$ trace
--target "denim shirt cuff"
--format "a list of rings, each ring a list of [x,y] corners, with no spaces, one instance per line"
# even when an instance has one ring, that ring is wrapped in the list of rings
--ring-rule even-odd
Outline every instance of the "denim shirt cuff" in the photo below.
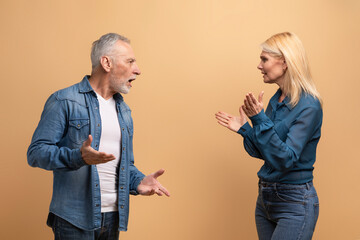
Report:
[[[85,162],[82,158],[81,154],[80,149],[74,149],[72,153],[72,162],[74,166],[74,168],[79,168],[87,164]]]
[[[138,186],[145,176],[142,177],[137,179],[134,184],[135,188],[136,189],[130,190],[130,194],[134,195],[138,195],[139,193],[137,190]]]
[[[247,133],[251,128],[250,124],[247,122],[236,132],[239,134],[243,136],[244,137],[245,137]]]
[[[261,112],[256,115],[255,115],[251,117],[250,116],[250,120],[252,121],[253,126],[259,125],[268,120],[268,118],[264,112],[264,110],[261,111]]]

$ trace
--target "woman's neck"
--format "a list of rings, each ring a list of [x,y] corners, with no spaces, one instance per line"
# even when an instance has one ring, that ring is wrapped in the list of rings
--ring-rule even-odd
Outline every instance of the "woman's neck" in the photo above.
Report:
[[[283,94],[279,97],[278,102],[280,103],[285,99],[286,95],[284,94]]]
[[[280,86],[281,85],[279,85],[281,92],[281,96],[279,97],[278,102],[280,103],[284,100],[287,95],[285,91],[284,90],[283,85]]]

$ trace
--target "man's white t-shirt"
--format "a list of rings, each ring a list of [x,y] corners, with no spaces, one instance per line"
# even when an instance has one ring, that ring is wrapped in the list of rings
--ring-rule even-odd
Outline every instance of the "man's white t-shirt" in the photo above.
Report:
[[[101,135],[100,140],[99,151],[114,155],[116,159],[102,164],[97,164],[97,168],[100,180],[101,198],[101,212],[107,212],[118,211],[117,200],[117,195],[118,170],[120,159],[121,132],[118,117],[116,109],[116,103],[113,97],[107,100],[106,100],[97,94],[101,119]]]

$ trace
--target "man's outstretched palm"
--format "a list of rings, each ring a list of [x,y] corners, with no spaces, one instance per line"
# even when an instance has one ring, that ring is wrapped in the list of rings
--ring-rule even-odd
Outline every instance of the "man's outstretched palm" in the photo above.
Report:
[[[157,180],[157,178],[163,174],[165,170],[161,169],[160,170],[145,177],[138,186],[137,190],[141,195],[145,195],[149,196],[155,194],[155,193],[160,196],[161,196],[164,194],[169,197],[171,195],[170,194],[165,187],[162,186]]]

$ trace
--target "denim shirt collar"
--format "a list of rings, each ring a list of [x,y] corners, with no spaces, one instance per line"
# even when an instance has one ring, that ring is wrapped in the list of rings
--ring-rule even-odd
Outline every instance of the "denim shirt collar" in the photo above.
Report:
[[[79,92],[82,93],[94,92],[93,88],[91,86],[89,81],[90,75],[86,75],[79,84]]]
[[[285,105],[289,110],[292,110],[293,108],[291,104],[290,105],[290,100],[288,96],[287,95],[281,103],[278,102],[278,100],[282,93],[281,89],[279,88],[275,94],[271,99],[270,101],[270,105],[271,105],[273,109],[277,109],[278,105],[279,106]]]
[[[91,86],[90,82],[89,81],[90,75],[86,75],[79,84],[79,91],[80,93],[84,93],[95,92]],[[113,96],[116,102],[120,102],[123,101],[123,98],[121,94],[119,93],[117,93]]]

